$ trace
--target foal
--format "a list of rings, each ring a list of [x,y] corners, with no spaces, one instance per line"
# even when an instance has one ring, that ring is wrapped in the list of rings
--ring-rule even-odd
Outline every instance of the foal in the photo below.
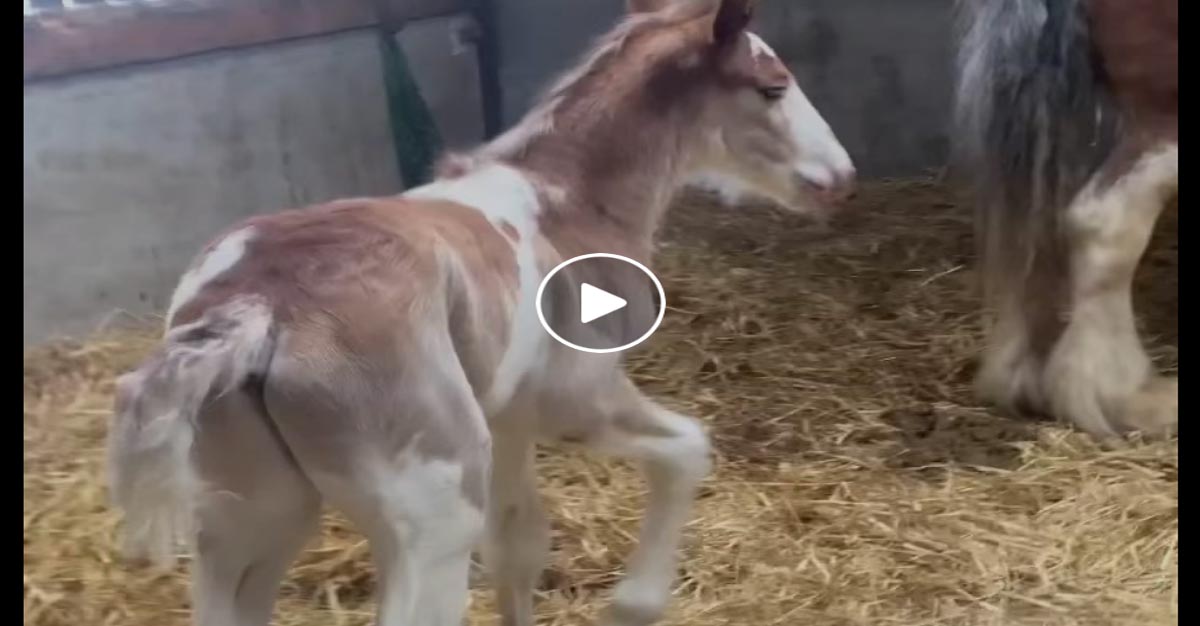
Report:
[[[1178,421],[1178,381],[1157,376],[1137,334],[1131,291],[1134,275],[1161,211],[1178,188],[1178,0],[959,0],[963,33],[958,60],[958,136],[960,151],[976,182],[987,299],[995,314],[977,385],[983,396],[1004,406],[1055,415],[1096,436],[1107,437],[1135,430],[1152,435],[1172,433]]]
[[[534,441],[564,441],[643,462],[649,486],[648,508],[640,539],[604,623],[620,626],[649,624],[663,614],[674,578],[677,546],[697,485],[709,470],[709,443],[700,423],[648,400],[622,372],[618,355],[577,352],[558,343],[540,328],[533,299],[543,276],[565,258],[604,251],[649,261],[653,237],[674,190],[701,169],[738,175],[756,190],[795,208],[843,192],[855,174],[846,153],[771,48],[747,31],[750,0],[722,0],[659,7],[655,2],[631,2],[631,14],[514,129],[476,152],[454,159],[451,175],[397,197],[349,200],[249,219],[215,240],[185,274],[172,300],[164,343],[139,369],[121,378],[110,442],[113,497],[125,513],[128,548],[168,563],[176,540],[195,538],[193,581],[195,622],[204,626],[267,625],[281,576],[314,529],[323,501],[343,511],[367,535],[379,572],[379,623],[385,626],[457,626],[465,611],[470,551],[482,540],[505,626],[532,626],[532,592],[548,549],[548,526],[535,492]]]

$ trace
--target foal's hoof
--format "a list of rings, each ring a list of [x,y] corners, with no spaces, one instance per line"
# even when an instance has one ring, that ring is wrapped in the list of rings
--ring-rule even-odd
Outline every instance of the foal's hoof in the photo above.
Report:
[[[606,614],[599,622],[601,626],[650,626],[656,622],[661,614],[650,611],[646,611],[633,607],[626,607],[614,605],[608,608]]]
[[[1148,438],[1166,438],[1177,434],[1178,424],[1178,382],[1177,378],[1155,377],[1147,382],[1127,403],[1123,421],[1119,426],[1124,430],[1137,432]]]
[[[601,626],[650,626],[658,622],[666,611],[669,593],[654,593],[650,590],[637,588],[622,584],[617,590],[613,602],[606,610],[604,615],[599,622]]]

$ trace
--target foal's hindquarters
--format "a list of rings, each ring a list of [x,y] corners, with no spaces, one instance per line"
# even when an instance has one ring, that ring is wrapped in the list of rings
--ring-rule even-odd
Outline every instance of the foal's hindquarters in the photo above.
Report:
[[[289,337],[283,335],[262,395],[280,437],[318,493],[366,535],[377,566],[378,623],[384,626],[414,624],[458,626],[465,608],[471,550],[479,540],[484,527],[490,448],[488,427],[448,336],[438,337],[423,335],[425,347],[410,346],[388,363],[385,356],[364,362],[340,356],[323,363],[289,354]]]
[[[145,486],[194,469],[194,480],[204,490],[178,490],[198,497],[195,503],[195,559],[192,566],[195,621],[199,626],[266,626],[281,579],[301,547],[313,536],[322,502],[346,514],[367,537],[378,571],[379,625],[459,626],[466,604],[470,552],[482,538],[485,522],[491,435],[446,333],[429,332],[403,350],[382,335],[376,349],[338,350],[339,341],[318,324],[281,326],[273,339],[264,339],[270,353],[265,365],[228,391],[214,390],[194,417],[195,439],[191,443],[191,467],[125,467],[114,485],[135,485],[117,496],[133,520],[139,519],[139,507],[162,506],[146,499],[155,494]],[[224,328],[213,319],[231,308],[227,305],[216,307],[192,326],[178,327],[169,334],[160,361],[121,381],[129,402],[147,408],[156,394],[177,403],[169,394],[195,377],[189,375],[209,361],[219,366],[235,358],[227,347],[242,340],[235,328]],[[118,427],[113,436],[132,448]],[[266,315],[265,309],[250,307],[250,313]]]

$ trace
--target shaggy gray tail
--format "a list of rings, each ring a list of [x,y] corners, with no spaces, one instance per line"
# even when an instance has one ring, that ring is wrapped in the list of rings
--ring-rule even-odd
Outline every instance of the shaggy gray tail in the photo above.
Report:
[[[977,210],[977,233],[988,297],[1019,298],[1031,274],[1063,280],[1068,276],[1061,218],[1063,211],[1112,152],[1118,129],[1118,117],[1093,47],[1084,0],[959,0],[955,136],[958,162],[973,180]]]
[[[179,549],[191,547],[195,506],[202,488],[190,456],[200,410],[205,400],[238,387],[252,375],[263,373],[273,350],[270,310],[260,302],[235,301],[210,310],[199,320],[170,330],[160,348],[136,370],[121,377],[117,383],[115,412],[109,435],[109,473],[111,497],[124,514],[124,551],[129,558],[148,559],[159,566],[171,566]]]

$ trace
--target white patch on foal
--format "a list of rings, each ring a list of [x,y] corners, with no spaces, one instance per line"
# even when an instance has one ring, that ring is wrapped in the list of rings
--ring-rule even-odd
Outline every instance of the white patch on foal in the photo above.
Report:
[[[847,152],[838,140],[830,127],[793,79],[777,109],[784,118],[795,145],[804,147],[794,167],[803,175],[818,186],[829,187],[836,183],[839,177],[853,172],[853,164]],[[746,32],[754,58],[780,59],[778,54],[757,34]]]
[[[854,172],[852,161],[828,124],[804,94],[796,82],[792,80],[780,106],[796,145],[804,146],[794,166],[800,173],[814,183],[828,188],[836,183],[839,176]]]
[[[752,52],[756,58],[764,56],[771,58],[778,58],[776,52],[760,37],[756,34],[747,32],[746,35],[749,40]]]
[[[537,361],[545,335],[536,315],[536,295],[542,276],[537,261],[534,244],[538,237],[537,217],[541,209],[537,190],[531,181],[516,168],[496,163],[484,166],[459,178],[437,181],[406,193],[405,197],[417,199],[435,199],[451,201],[477,209],[498,229],[507,222],[518,232],[519,241],[513,243],[518,267],[519,291],[509,336],[510,340],[496,372],[492,386],[480,401],[486,415],[493,415],[508,403],[522,379]]]
[[[460,177],[438,180],[406,192],[403,197],[413,199],[426,199],[450,201],[476,208],[496,226],[508,221],[523,237],[536,230],[536,220],[539,209],[538,195],[533,185],[518,169],[502,164],[494,163],[485,165]]]
[[[381,597],[379,624],[427,624],[431,626],[456,626],[460,624],[468,591],[468,577],[471,548],[479,542],[485,526],[485,513],[465,498],[462,491],[463,469],[461,464],[444,460],[421,458],[409,448],[400,459],[382,465],[373,476],[380,506],[369,528],[388,529],[371,536],[372,550],[379,550]]]
[[[246,245],[254,235],[254,227],[247,227],[231,233],[224,238],[195,265],[184,274],[173,294],[166,318],[168,327],[179,308],[186,304],[210,281],[236,265],[244,254]]]
[[[464,467],[458,463],[436,458],[422,458],[409,447],[403,453],[404,458],[396,460],[399,469],[389,467],[383,470],[377,478],[388,503],[389,516],[395,515],[398,527],[442,528],[447,536],[459,537],[472,535],[482,526],[484,513],[464,498],[462,488]],[[471,511],[471,514],[454,519],[445,516],[446,510]]]
[[[694,175],[686,182],[687,186],[714,192],[725,206],[736,207],[744,197],[751,195],[747,185],[736,176],[715,170],[705,170]]]

